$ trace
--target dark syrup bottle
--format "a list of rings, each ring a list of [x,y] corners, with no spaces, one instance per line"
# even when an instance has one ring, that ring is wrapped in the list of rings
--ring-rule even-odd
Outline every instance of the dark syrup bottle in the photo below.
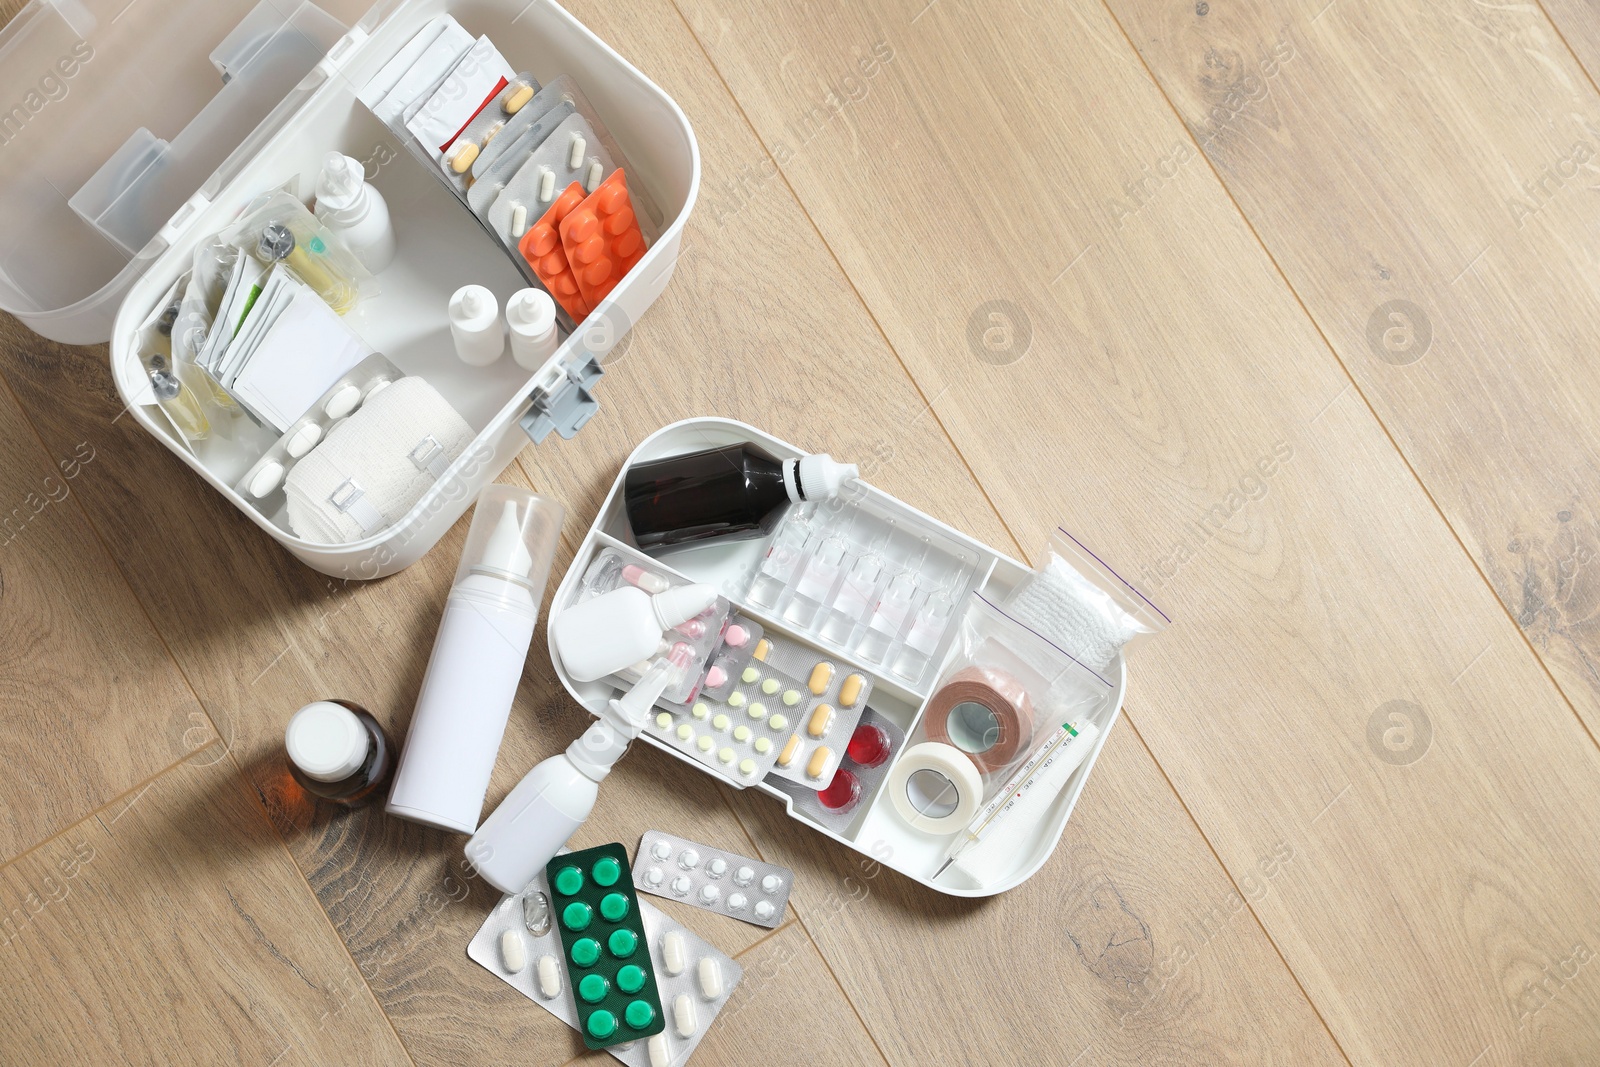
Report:
[[[324,700],[303,707],[290,719],[285,736],[290,774],[300,786],[315,796],[351,808],[379,799],[394,769],[393,748],[377,720],[362,707],[344,700]]]
[[[629,469],[625,479],[624,507],[638,545],[645,550],[717,538],[748,539],[770,533],[790,503],[835,497],[846,480],[858,477],[856,465],[837,463],[823,454],[779,461],[751,443],[741,443],[639,463]]]

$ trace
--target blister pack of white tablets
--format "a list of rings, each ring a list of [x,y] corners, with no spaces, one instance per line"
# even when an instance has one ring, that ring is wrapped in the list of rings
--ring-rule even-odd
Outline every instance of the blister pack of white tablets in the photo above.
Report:
[[[650,731],[670,746],[683,752],[740,789],[754,784],[770,771],[783,747],[806,716],[811,702],[802,683],[753,660],[722,691],[721,699],[703,692],[686,704],[658,703]]]
[[[728,956],[641,899],[638,911],[648,940],[660,1002],[667,1017],[667,1029],[651,1038],[608,1047],[604,1050],[631,1067],[682,1067],[742,979],[742,967]],[[560,933],[555,926],[546,876],[542,871],[522,893],[503,897],[468,945],[467,956],[576,1030],[579,1017],[574,993],[567,979]]]
[[[234,486],[237,491],[266,514],[282,501],[281,489],[289,469],[322,441],[333,426],[349,416],[378,391],[405,375],[380,353],[368,356],[334,383],[299,419],[295,420],[279,438]]]
[[[639,891],[677,900],[770,929],[781,924],[794,880],[793,872],[788,868],[739,855],[652,829],[642,836],[632,867],[634,886]]]
[[[859,814],[869,808],[890,769],[894,756],[904,745],[904,731],[892,721],[874,709],[868,707],[845,746],[843,757],[833,779],[825,789],[818,791],[788,780],[771,780],[775,787],[793,798],[793,808],[817,824],[841,834],[845,833]]]
[[[769,632],[757,646],[754,659],[786,674],[804,680],[803,693],[809,700],[804,718],[781,747],[769,775],[785,778],[817,791],[830,785],[845,748],[860,719],[873,686],[872,676],[845,666],[809,645]]]

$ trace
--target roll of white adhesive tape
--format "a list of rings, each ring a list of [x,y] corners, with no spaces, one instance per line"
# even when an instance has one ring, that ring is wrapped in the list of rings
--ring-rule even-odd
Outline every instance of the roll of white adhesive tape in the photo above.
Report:
[[[964,828],[979,808],[982,798],[981,775],[971,759],[952,745],[926,740],[908,749],[893,766],[886,787],[897,815],[912,829],[934,836],[950,834]]]

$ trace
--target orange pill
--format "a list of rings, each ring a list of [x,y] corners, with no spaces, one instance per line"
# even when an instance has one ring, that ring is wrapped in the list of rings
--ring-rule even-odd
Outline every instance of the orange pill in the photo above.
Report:
[[[642,244],[642,235],[636,229],[623,234],[612,243],[612,255],[625,259],[634,256]]]
[[[612,268],[612,261],[608,259],[602,259],[587,267],[581,276],[581,282],[591,287],[597,287],[603,284],[611,274]]]

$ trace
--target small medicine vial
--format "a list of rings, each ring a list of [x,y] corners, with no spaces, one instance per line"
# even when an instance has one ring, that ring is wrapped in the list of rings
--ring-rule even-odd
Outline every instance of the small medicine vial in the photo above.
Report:
[[[380,798],[394,768],[393,749],[379,723],[367,710],[344,700],[323,700],[298,709],[287,725],[285,737],[290,773],[298,784],[314,796],[352,808]]]
[[[529,371],[537,371],[554,355],[560,344],[556,322],[556,306],[550,295],[541,289],[525,288],[512,295],[506,306],[506,316],[513,358],[518,365]]]

